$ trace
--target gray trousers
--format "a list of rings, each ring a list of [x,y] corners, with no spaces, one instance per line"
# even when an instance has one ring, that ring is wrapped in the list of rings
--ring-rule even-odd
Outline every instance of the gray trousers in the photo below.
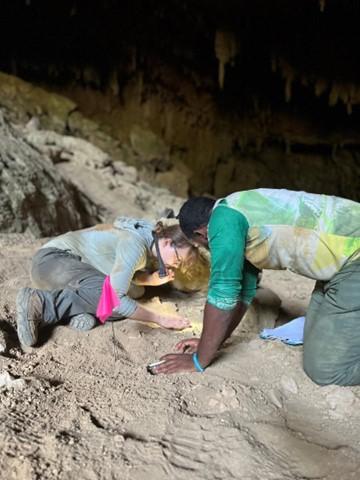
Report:
[[[43,300],[43,319],[44,323],[53,324],[62,321],[68,322],[75,315],[86,312],[95,316],[97,306],[101,293],[105,275],[90,265],[81,261],[81,257],[75,255],[69,252],[55,248],[45,248],[39,250],[33,258],[31,272],[32,281],[35,287],[41,290],[40,295]],[[124,318],[119,315],[118,317],[112,317],[112,319],[118,318],[119,319]]]
[[[304,369],[311,379],[321,385],[335,384],[342,385],[360,385],[360,259],[346,265],[328,282],[317,282],[306,315],[306,320],[304,334]]]

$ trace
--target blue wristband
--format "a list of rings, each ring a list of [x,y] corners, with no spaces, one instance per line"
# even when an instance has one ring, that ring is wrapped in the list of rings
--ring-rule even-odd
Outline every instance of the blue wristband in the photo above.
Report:
[[[200,365],[196,351],[194,354],[193,352],[192,358],[194,365],[197,371],[202,373],[206,370]]]

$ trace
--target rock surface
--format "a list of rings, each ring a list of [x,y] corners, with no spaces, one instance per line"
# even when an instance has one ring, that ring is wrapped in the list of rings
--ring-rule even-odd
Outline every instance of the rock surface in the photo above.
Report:
[[[0,110],[0,139],[1,145],[0,168],[0,231],[15,232],[22,232],[28,229],[36,235],[51,235],[73,229],[78,229],[93,223],[100,218],[99,210],[93,202],[70,182],[65,181],[54,167],[49,157],[40,153],[38,149],[29,144],[20,129],[8,122]]]
[[[290,480],[295,479],[358,480],[360,466],[360,387],[318,387],[307,378],[302,368],[302,347],[290,347],[277,342],[265,342],[258,338],[259,327],[274,325],[281,298],[281,321],[304,314],[314,282],[286,272],[265,272],[261,282],[263,289],[244,322],[238,327],[213,364],[205,373],[154,377],[147,373],[145,365],[172,351],[180,339],[199,334],[202,327],[202,314],[206,296],[204,292],[186,293],[166,288],[149,291],[147,301],[158,311],[177,311],[191,320],[193,326],[185,332],[174,332],[128,320],[106,324],[85,333],[60,325],[53,330],[43,332],[38,348],[23,352],[17,340],[15,325],[15,296],[19,288],[30,284],[29,269],[32,256],[44,240],[35,238],[29,230],[25,233],[0,233],[0,330],[6,343],[6,350],[0,357],[1,386],[0,403],[0,476],[5,479],[78,480],[141,480],[145,479],[208,480]],[[87,142],[45,130],[38,130],[35,122],[19,130],[8,127],[19,143],[39,155],[46,172],[49,165],[63,183],[72,182],[93,203],[99,205],[105,218],[110,220],[117,215],[136,215],[153,219],[166,207],[177,209],[183,200],[166,191],[140,181],[134,168],[118,162]],[[21,388],[12,388],[13,382],[20,383]]]

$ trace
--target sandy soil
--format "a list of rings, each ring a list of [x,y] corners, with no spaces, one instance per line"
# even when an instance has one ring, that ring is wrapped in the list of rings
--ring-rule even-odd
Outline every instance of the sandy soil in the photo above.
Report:
[[[263,341],[258,338],[256,315],[264,321],[264,314],[273,322],[278,312],[257,306],[252,313],[253,317],[238,328],[218,359],[205,373],[156,377],[146,373],[146,364],[171,351],[176,341],[200,331],[204,294],[198,293],[190,295],[168,289],[154,290],[148,294],[159,296],[161,301],[151,300],[154,308],[176,309],[193,320],[193,331],[173,332],[127,320],[98,327],[87,333],[76,332],[64,325],[44,332],[39,347],[28,352],[21,351],[16,337],[14,303],[17,288],[30,284],[28,272],[31,256],[42,242],[24,234],[2,235],[0,239],[0,345],[4,350],[0,355],[0,447],[0,479],[80,480],[208,479],[274,480],[307,479],[347,480],[360,478],[360,388],[318,387],[307,378],[302,369],[302,347],[289,347],[280,343]],[[304,313],[313,283],[285,272],[269,272],[264,275],[262,284],[273,289],[283,300],[281,315],[282,320]],[[119,205],[121,215],[127,212],[126,197]]]
[[[145,365],[173,348],[175,342],[193,332],[176,333],[127,320],[114,324],[115,341],[110,323],[86,333],[76,332],[65,326],[59,326],[43,335],[40,347],[25,353],[19,348],[14,327],[14,300],[17,288],[29,282],[27,273],[31,255],[41,242],[22,235],[2,235],[0,239],[1,251],[0,273],[1,283],[1,326],[7,345],[7,352],[0,356],[0,372],[9,372],[14,378],[25,380],[1,388],[0,393],[0,472],[3,479],[166,479],[170,478],[183,479],[359,479],[360,388],[318,387],[308,380],[301,368],[302,347],[293,348],[258,339],[256,333],[238,329],[217,362],[203,374],[153,377],[146,372]],[[303,312],[312,283],[286,273],[270,272],[263,280],[282,295],[287,314]],[[202,294],[186,295],[165,290],[161,292],[161,300],[172,303],[163,305],[152,299],[153,306],[167,310],[176,308],[194,321],[194,331],[199,329],[204,298]]]

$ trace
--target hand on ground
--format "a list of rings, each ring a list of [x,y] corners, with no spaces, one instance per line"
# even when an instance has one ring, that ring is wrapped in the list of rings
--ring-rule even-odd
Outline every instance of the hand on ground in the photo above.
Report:
[[[181,330],[185,328],[187,328],[191,326],[191,324],[189,320],[183,317],[179,316],[161,316],[158,321],[157,323],[161,326],[165,328],[172,329]]]
[[[160,359],[166,361],[154,368],[154,374],[167,374],[183,372],[195,372],[196,370],[192,358],[191,354],[169,354],[162,357]]]
[[[191,339],[186,339],[182,340],[175,345],[175,349],[177,352],[184,353],[193,353],[197,351],[198,346],[200,339],[198,338],[189,338]]]

